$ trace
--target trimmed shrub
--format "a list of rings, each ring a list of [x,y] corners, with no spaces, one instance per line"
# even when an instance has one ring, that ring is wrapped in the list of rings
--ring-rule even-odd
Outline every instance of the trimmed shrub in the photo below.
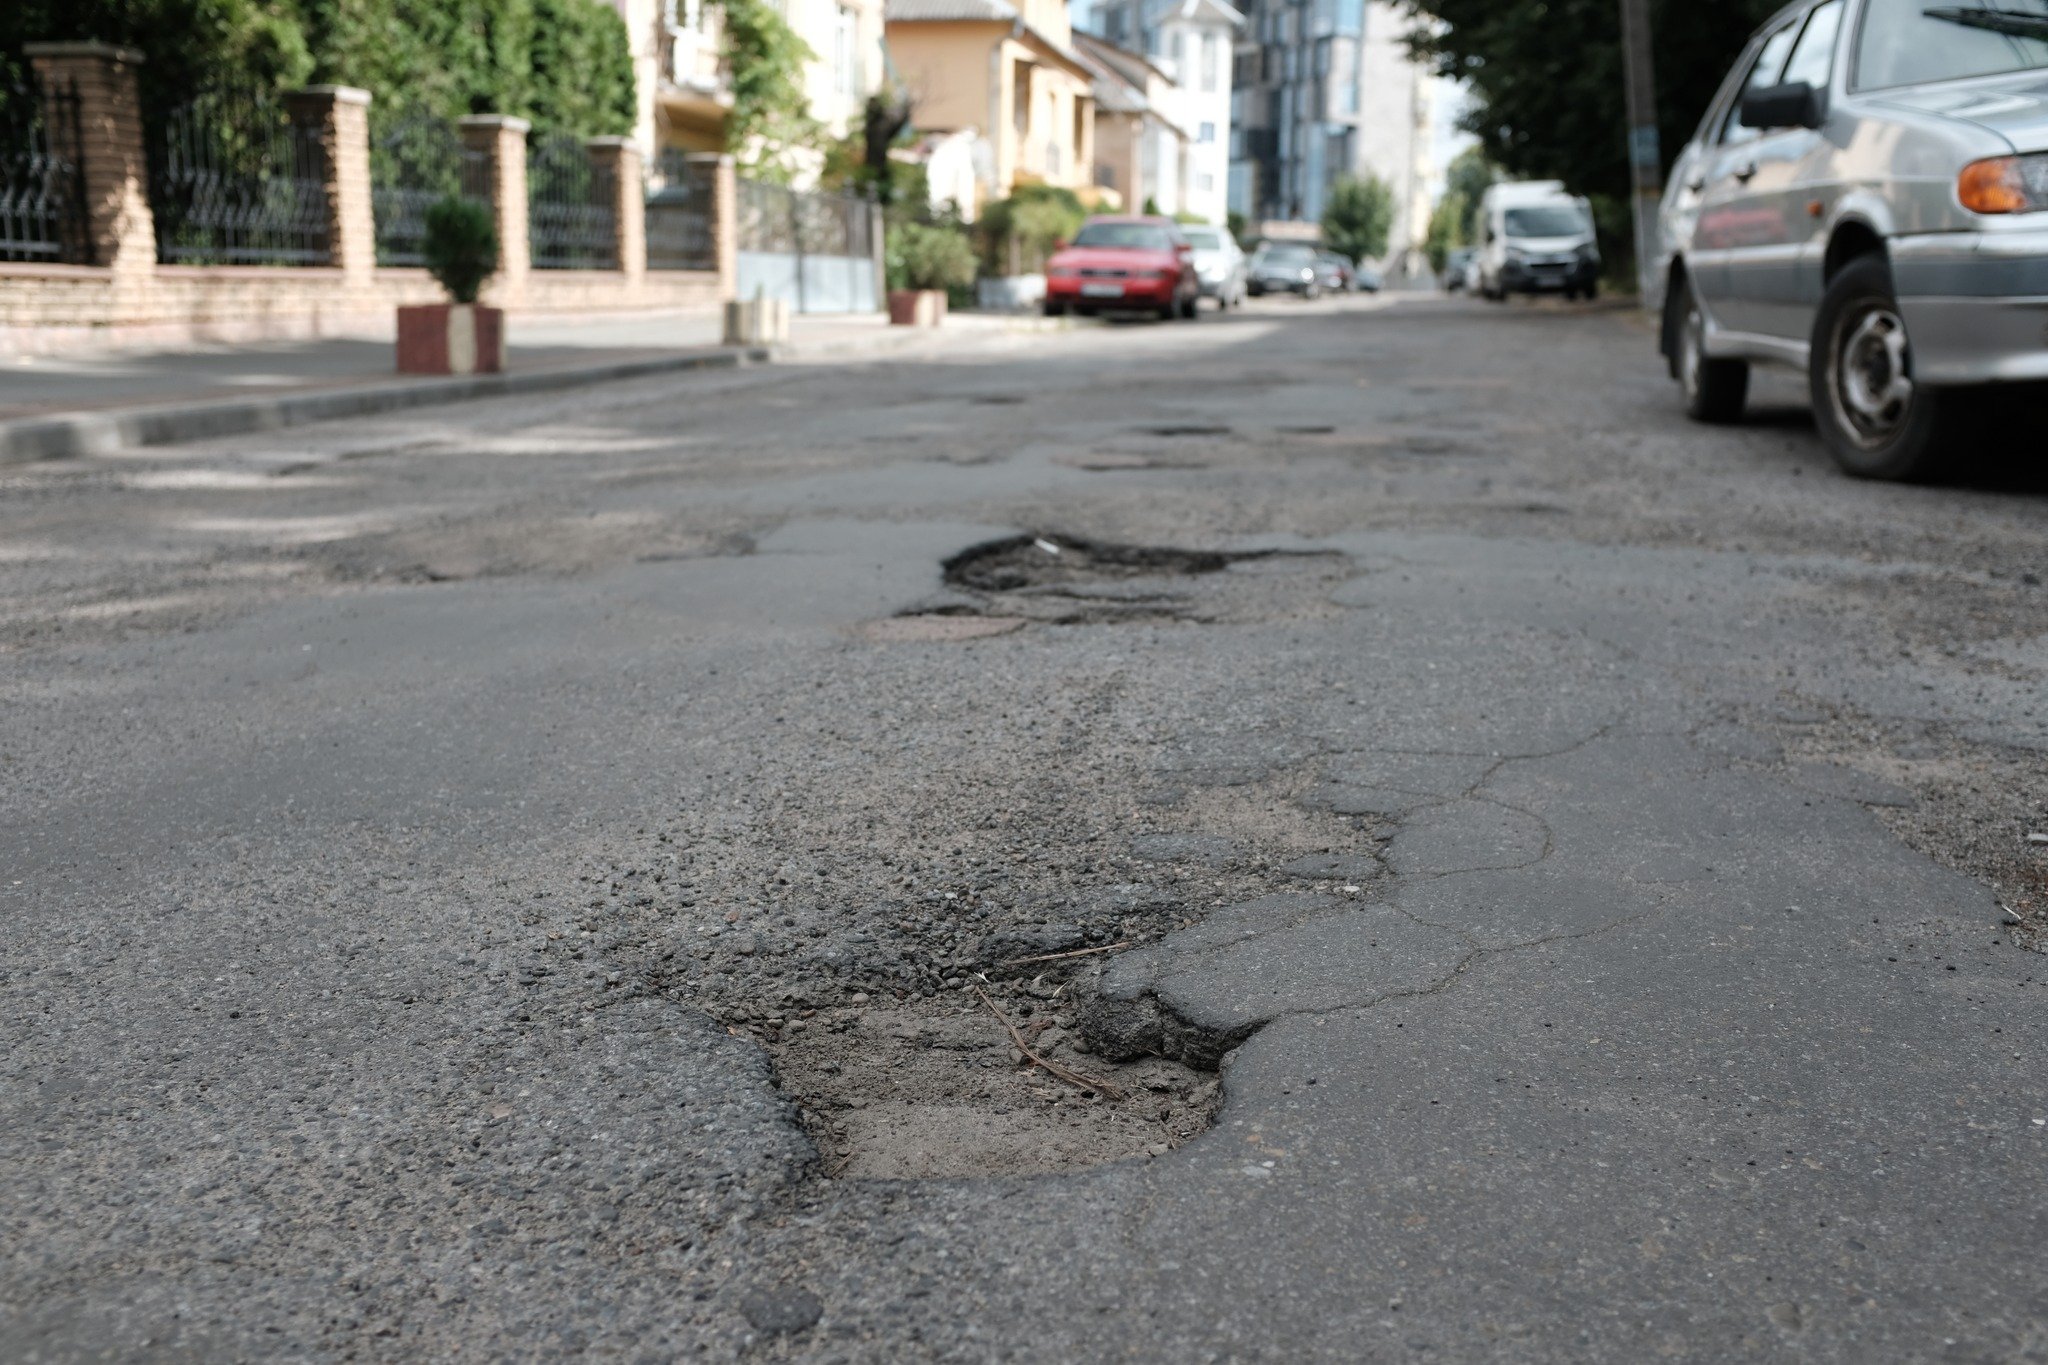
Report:
[[[442,285],[456,304],[475,304],[482,287],[498,270],[499,252],[491,208],[477,201],[450,195],[427,207],[423,248],[427,271]]]
[[[922,290],[951,291],[973,285],[976,274],[976,257],[966,233],[951,225],[908,222],[890,227],[886,250],[886,272],[891,290]]]

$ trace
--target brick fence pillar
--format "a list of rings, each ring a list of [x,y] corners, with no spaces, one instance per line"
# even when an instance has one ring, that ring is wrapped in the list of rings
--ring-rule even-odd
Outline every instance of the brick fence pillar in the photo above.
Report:
[[[643,281],[646,272],[645,191],[639,149],[632,139],[623,137],[600,137],[586,140],[586,147],[594,168],[611,178],[611,196],[615,214],[614,244],[617,267],[631,285]]]
[[[738,297],[739,216],[736,165],[730,154],[702,158],[710,174],[711,194],[710,217],[721,301],[732,301]]]
[[[499,245],[500,265],[493,297],[500,306],[523,304],[531,267],[528,211],[526,138],[531,126],[527,120],[505,115],[472,115],[459,120],[466,146],[486,156],[485,172]]]
[[[369,287],[375,279],[375,225],[371,178],[368,115],[371,97],[368,91],[351,87],[324,85],[293,92],[287,97],[293,118],[302,127],[317,130],[324,150],[332,265],[342,270],[349,286]]]
[[[49,91],[76,90],[79,110],[81,178],[87,213],[87,226],[93,263],[111,269],[117,286],[145,288],[156,264],[156,240],[148,193],[147,161],[137,80],[142,53],[96,42],[26,43],[24,50]]]

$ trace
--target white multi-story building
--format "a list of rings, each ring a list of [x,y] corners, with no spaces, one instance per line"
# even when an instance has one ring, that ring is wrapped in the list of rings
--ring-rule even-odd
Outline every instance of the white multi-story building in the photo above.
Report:
[[[1220,225],[1227,214],[1231,133],[1233,51],[1243,15],[1222,0],[1100,0],[1093,12],[1094,30],[1111,42],[1144,54],[1167,81],[1152,101],[1163,122],[1186,135],[1185,169],[1171,206],[1163,196],[1157,199],[1162,212],[1188,212]]]

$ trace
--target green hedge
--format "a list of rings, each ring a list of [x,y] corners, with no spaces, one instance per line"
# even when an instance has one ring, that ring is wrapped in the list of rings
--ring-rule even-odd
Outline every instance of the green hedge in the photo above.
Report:
[[[136,47],[147,55],[141,73],[146,103],[157,109],[224,78],[283,89],[319,81],[370,89],[379,120],[419,112],[447,117],[490,111],[528,118],[538,129],[590,136],[631,133],[635,116],[633,71],[627,32],[617,13],[597,0],[0,0],[0,66],[20,66],[25,42],[94,39]]]

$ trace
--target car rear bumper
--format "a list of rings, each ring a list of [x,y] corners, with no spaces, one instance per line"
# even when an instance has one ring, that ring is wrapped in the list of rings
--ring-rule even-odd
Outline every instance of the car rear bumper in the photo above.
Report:
[[[1937,385],[2048,380],[2048,224],[2016,230],[1902,236],[1889,243],[1894,285],[1912,342],[1916,378]]]

